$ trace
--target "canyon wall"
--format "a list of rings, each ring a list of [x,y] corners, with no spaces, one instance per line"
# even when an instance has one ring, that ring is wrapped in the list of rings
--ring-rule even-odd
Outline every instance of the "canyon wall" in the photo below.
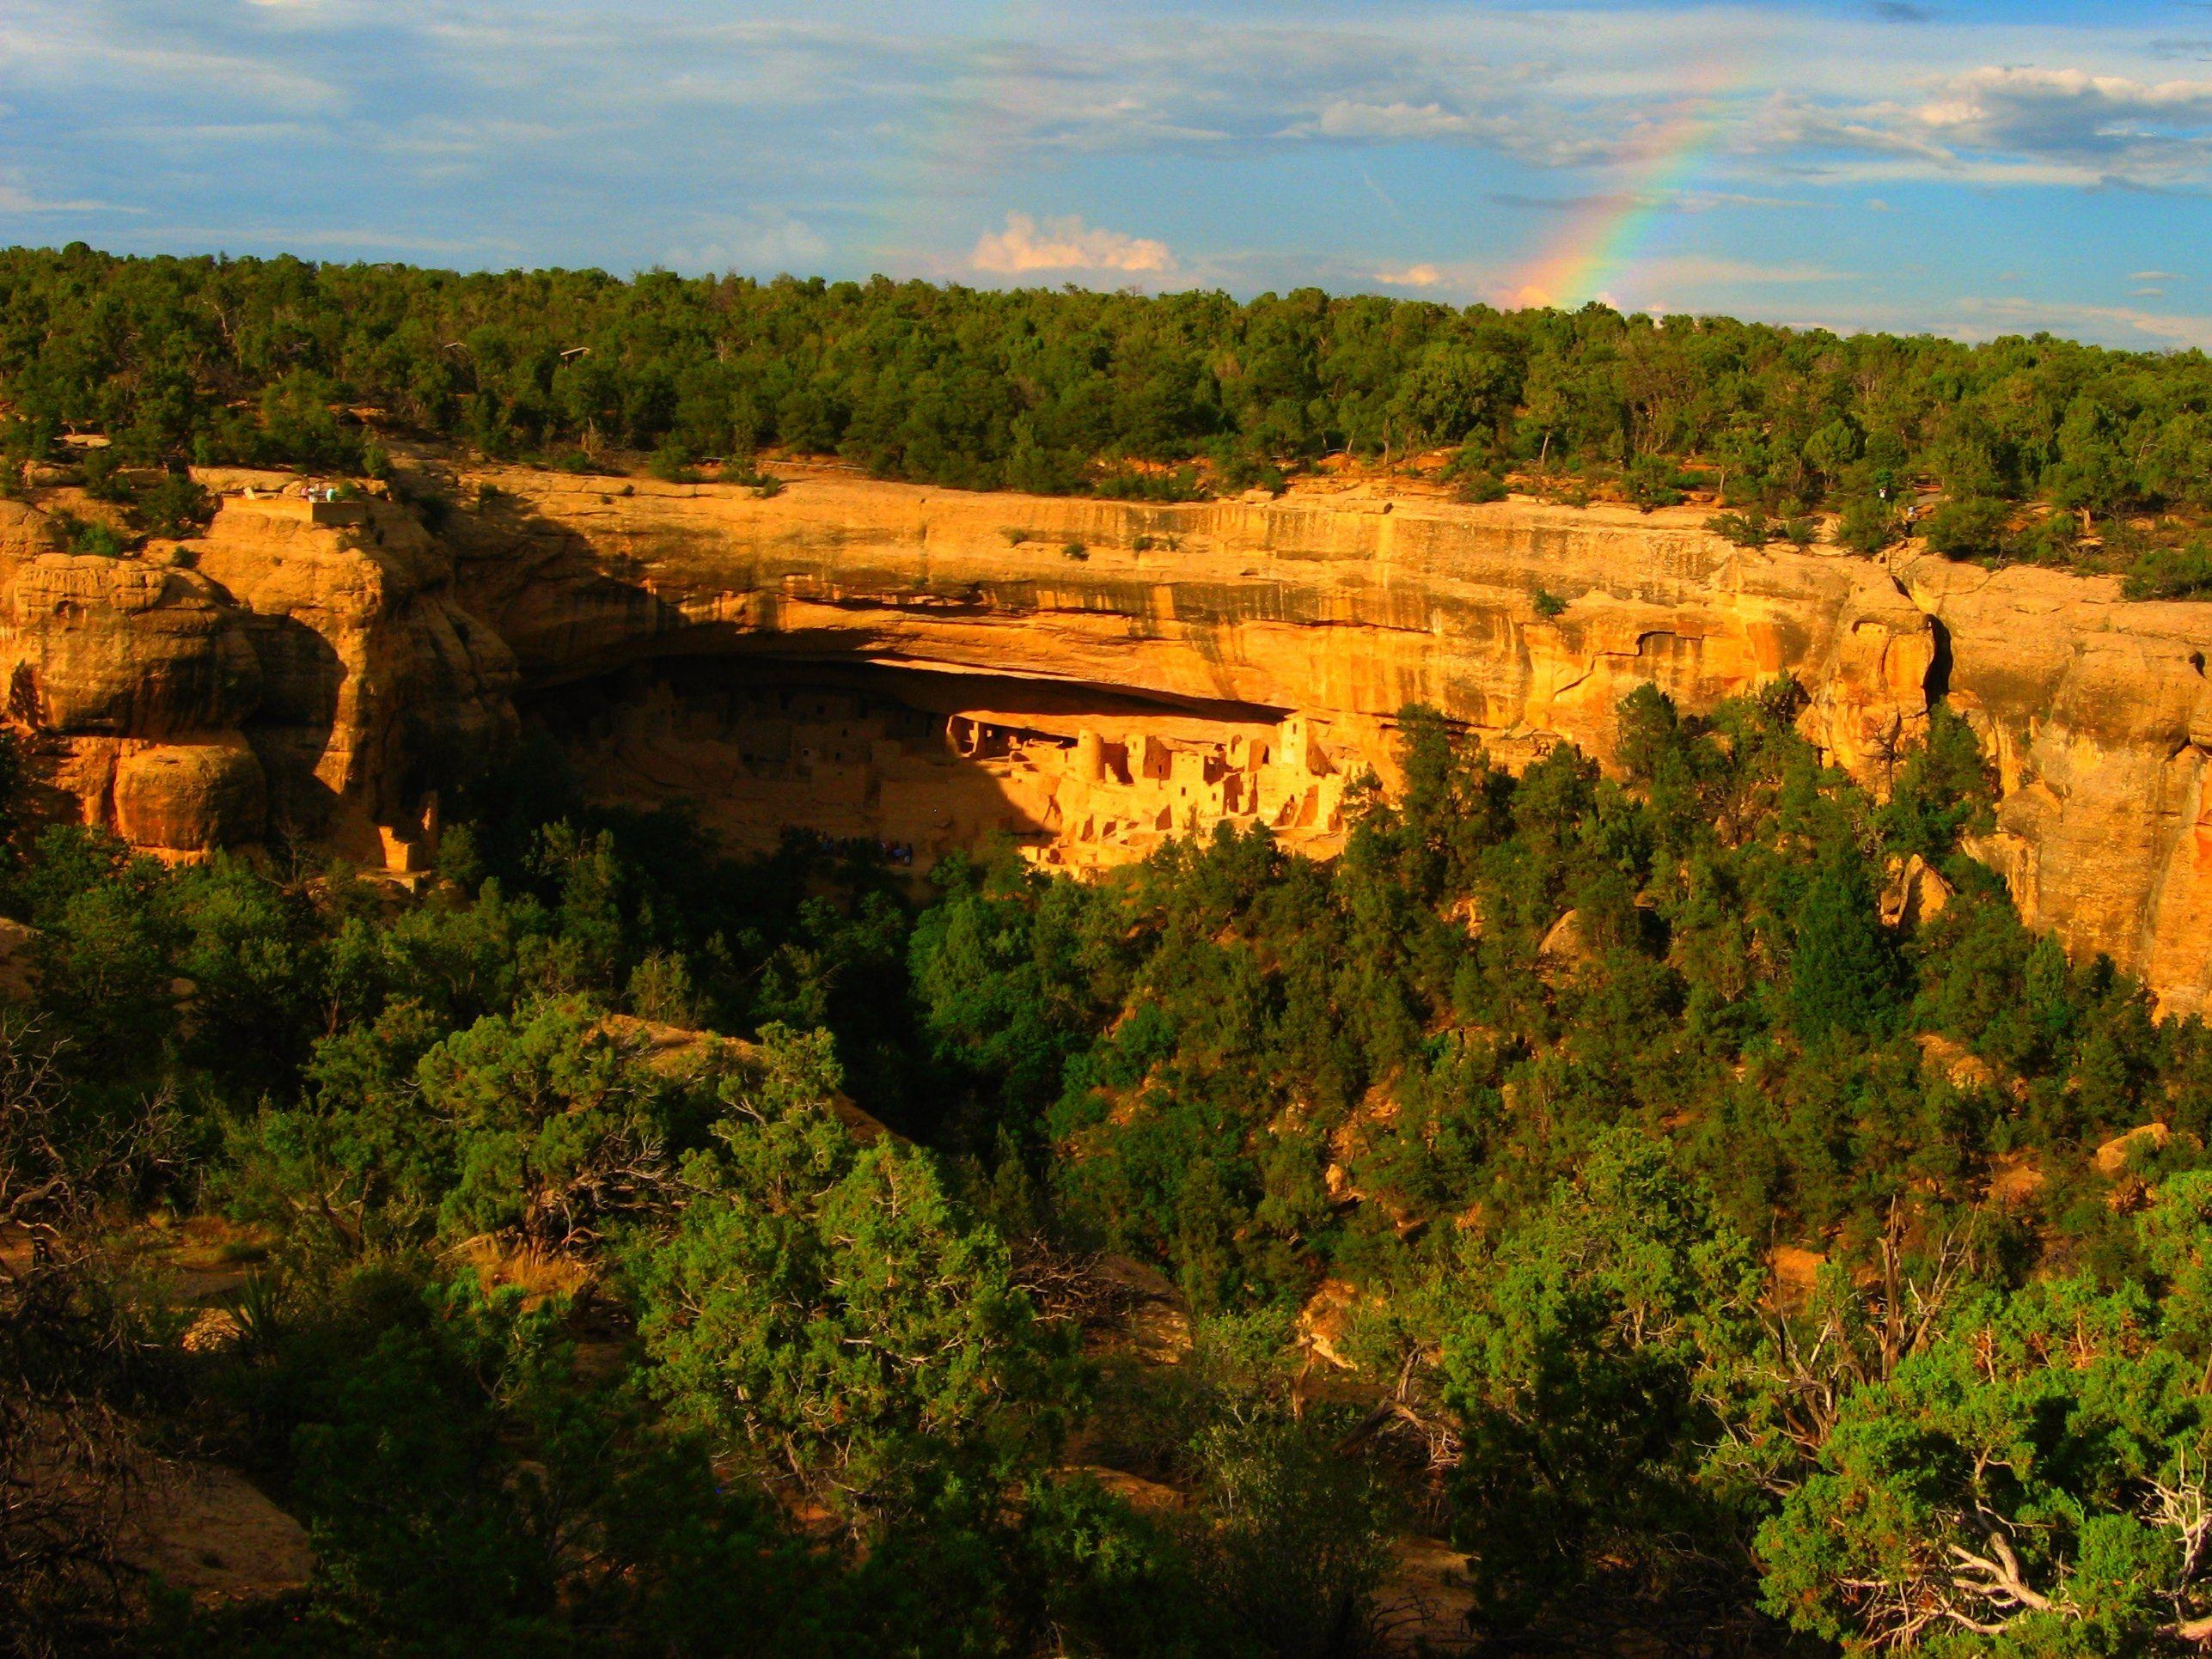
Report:
[[[1696,513],[1457,503],[1304,485],[1286,497],[1173,506],[967,494],[805,472],[778,493],[495,469],[463,473],[436,536],[397,503],[280,506],[232,491],[190,567],[41,554],[21,509],[0,526],[11,716],[51,752],[47,773],[93,816],[176,852],[255,837],[281,815],[403,864],[418,857],[433,784],[498,748],[522,712],[562,733],[597,786],[639,797],[694,793],[740,842],[788,821],[881,837],[920,855],[996,829],[1022,835],[1048,863],[1108,863],[1220,819],[1262,821],[1327,851],[1348,779],[1369,765],[1390,779],[1394,716],[1408,702],[1433,705],[1518,763],[1564,740],[1610,758],[1618,699],[1647,680],[1695,710],[1787,674],[1809,695],[1803,726],[1835,760],[1877,789],[1941,697],[1982,732],[2003,779],[2000,825],[1975,851],[2005,874],[2030,921],[2147,975],[2171,1009],[2201,1009],[2212,972],[2212,808],[2204,799],[2212,606],[2123,604],[2108,580],[1723,544]]]
[[[318,843],[353,858],[407,869],[425,852],[422,817],[438,778],[481,768],[516,735],[514,661],[502,642],[452,601],[449,559],[412,512],[384,499],[313,504],[284,476],[210,473],[207,482],[229,490],[208,531],[186,546],[161,541],[125,559],[52,552],[36,510],[0,501],[0,672],[8,683],[8,719],[28,741],[34,778],[84,817],[162,857],[192,857],[224,845]]]

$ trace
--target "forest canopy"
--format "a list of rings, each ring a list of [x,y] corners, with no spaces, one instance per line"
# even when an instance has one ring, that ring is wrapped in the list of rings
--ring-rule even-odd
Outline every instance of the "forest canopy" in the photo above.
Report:
[[[2103,958],[2069,959],[1965,849],[1993,826],[1996,777],[1970,724],[1939,702],[1879,797],[1830,764],[1800,729],[1804,690],[1781,679],[1698,715],[1645,685],[1617,705],[1617,772],[1563,744],[1512,772],[1431,710],[1399,712],[1402,790],[1353,784],[1341,853],[1321,862],[1232,825],[1082,881],[992,845],[918,875],[878,845],[792,833],[767,857],[725,857],[680,801],[648,814],[595,806],[542,732],[451,799],[430,870],[390,880],[290,849],[170,864],[33,811],[22,754],[0,737],[0,912],[15,951],[0,1008],[0,1648],[29,1653],[1359,1658],[1429,1635],[1485,1653],[2183,1655],[2212,1635],[2212,1038]],[[1952,558],[2070,560],[2145,515],[2212,511],[2212,364],[2037,340],[1848,339],[1713,320],[1487,310],[1356,297],[1129,294],[106,258],[82,248],[0,254],[0,430],[18,483],[67,455],[140,534],[183,534],[212,509],[191,463],[372,470],[401,434],[553,466],[751,468],[763,448],[839,455],[886,477],[1173,498],[1351,452],[1445,448],[1470,499],[1557,468],[1654,505],[1701,479],[1747,546],[1824,525],[1871,551],[1902,533],[1893,497],[1934,484],[1926,545]],[[174,1469],[240,1471],[303,1526],[313,1572],[268,1598],[195,1601],[135,1552],[128,1522]],[[2212,549],[2169,540],[2135,555],[2139,594],[2212,590]],[[1463,1564],[1438,1625],[1408,1562],[1445,1546]],[[69,520],[76,552],[119,552],[114,526]]]
[[[1691,483],[1782,523],[1821,505],[1842,516],[1843,540],[1872,551],[1900,533],[1891,510],[1906,486],[1925,480],[1957,509],[1928,530],[1938,552],[2065,563],[2080,535],[2108,515],[2196,515],[2212,509],[2212,363],[2203,354],[2114,351],[2040,335],[1971,345],[1929,336],[1843,335],[1708,317],[1498,309],[1299,290],[1240,302],[1220,292],[995,291],[875,278],[864,283],[553,270],[492,273],[277,259],[118,258],[76,246],[0,253],[0,382],[9,455],[43,455],[67,432],[106,433],[130,462],[246,460],[343,469],[373,464],[381,427],[431,436],[494,456],[585,466],[612,448],[652,454],[668,469],[767,448],[843,457],[879,476],[961,486],[1178,497],[1214,483],[1243,487],[1334,452],[1377,457],[1449,447],[1474,499],[1497,489],[1500,473],[1599,478],[1642,504],[1672,501]],[[2172,591],[2177,570],[2160,568],[2147,591]]]
[[[0,1468],[62,1450],[96,1497],[137,1442],[244,1469],[312,1528],[314,1580],[274,1603],[195,1609],[125,1571],[96,1505],[0,1501],[0,1590],[20,1646],[144,1652],[1355,1656],[1378,1652],[1406,1607],[1397,1540],[1430,1534],[1468,1552],[1461,1636],[1507,1652],[1650,1643],[1679,1653],[2184,1653],[2210,1628],[2212,1045],[2200,1021],[2157,1020],[2141,985],[2035,936],[1959,840],[1987,823],[1992,785],[1971,729],[1940,710],[1883,801],[1821,762],[1785,682],[1695,718],[1647,686],[1622,704],[1623,778],[1563,747],[1515,778],[1430,713],[1405,711],[1402,798],[1360,797],[1347,851],[1323,864],[1227,827],[1086,885],[998,853],[945,863],[920,890],[874,847],[795,837],[766,862],[720,859],[681,812],[596,812],[535,748],[459,810],[419,895],[333,870],[156,863],[84,827],[17,828],[0,876],[0,908],[33,930],[34,993],[0,1021],[0,1203],[31,1248],[0,1262]],[[239,1283],[216,1303],[183,1298],[162,1265],[192,1240],[218,1240]]]

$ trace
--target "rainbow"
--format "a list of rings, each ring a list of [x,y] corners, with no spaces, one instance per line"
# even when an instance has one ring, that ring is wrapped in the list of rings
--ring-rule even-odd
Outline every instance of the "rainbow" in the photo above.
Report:
[[[1665,117],[1639,135],[1628,162],[1628,178],[1620,190],[1592,198],[1573,210],[1563,230],[1507,289],[1511,302],[1523,306],[1570,307],[1599,296],[1605,286],[1628,271],[1672,198],[1693,180],[1728,126],[1723,117],[1726,99],[1748,79],[1748,71],[1738,64],[1718,58],[1705,60],[1694,83]]]

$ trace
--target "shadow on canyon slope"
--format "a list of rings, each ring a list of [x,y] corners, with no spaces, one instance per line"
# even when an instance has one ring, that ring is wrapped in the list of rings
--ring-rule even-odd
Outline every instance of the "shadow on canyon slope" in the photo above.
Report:
[[[326,778],[327,761],[335,729],[346,668],[330,642],[309,626],[282,614],[251,613],[247,618],[247,634],[264,670],[261,703],[245,727],[246,736],[262,767],[267,786],[270,827],[281,839],[292,840],[323,833],[339,802],[339,791]]]

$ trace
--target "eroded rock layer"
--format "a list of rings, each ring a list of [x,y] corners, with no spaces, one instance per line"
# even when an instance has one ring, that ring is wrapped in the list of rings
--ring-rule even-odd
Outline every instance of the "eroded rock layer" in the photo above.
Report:
[[[9,720],[29,735],[42,780],[73,799],[77,812],[143,847],[179,857],[274,839],[324,841],[352,857],[410,863],[437,780],[485,764],[515,732],[513,659],[502,643],[452,601],[449,561],[413,513],[384,499],[311,505],[297,484],[265,474],[259,487],[219,473],[210,481],[231,488],[208,532],[185,548],[157,543],[143,556],[120,559],[49,552],[34,510],[0,502],[0,673],[7,675]]]
[[[46,555],[25,510],[0,503],[11,717],[40,735],[53,777],[95,818],[175,852],[302,830],[406,863],[419,850],[429,790],[498,748],[522,710],[566,735],[598,787],[634,798],[691,794],[727,838],[749,844],[786,823],[880,837],[918,858],[1002,831],[1075,868],[1139,856],[1160,838],[1223,820],[1267,822],[1326,851],[1348,779],[1369,766],[1390,782],[1393,717],[1408,702],[1432,704],[1518,762],[1564,740],[1610,758],[1618,700],[1647,680],[1694,711],[1786,674],[1807,693],[1804,728],[1836,760],[1878,790],[1942,697],[1983,732],[2002,772],[2001,825],[1977,851],[2006,875],[2030,920],[2148,976],[2172,1009],[2201,1008],[2212,973],[2212,820],[2203,779],[2212,735],[2212,605],[2125,605],[2107,580],[1726,545],[1702,531],[1700,515],[1317,494],[1180,507],[974,495],[803,473],[779,494],[503,470],[467,475],[437,535],[388,501],[347,510],[246,497],[237,478],[192,569]]]

